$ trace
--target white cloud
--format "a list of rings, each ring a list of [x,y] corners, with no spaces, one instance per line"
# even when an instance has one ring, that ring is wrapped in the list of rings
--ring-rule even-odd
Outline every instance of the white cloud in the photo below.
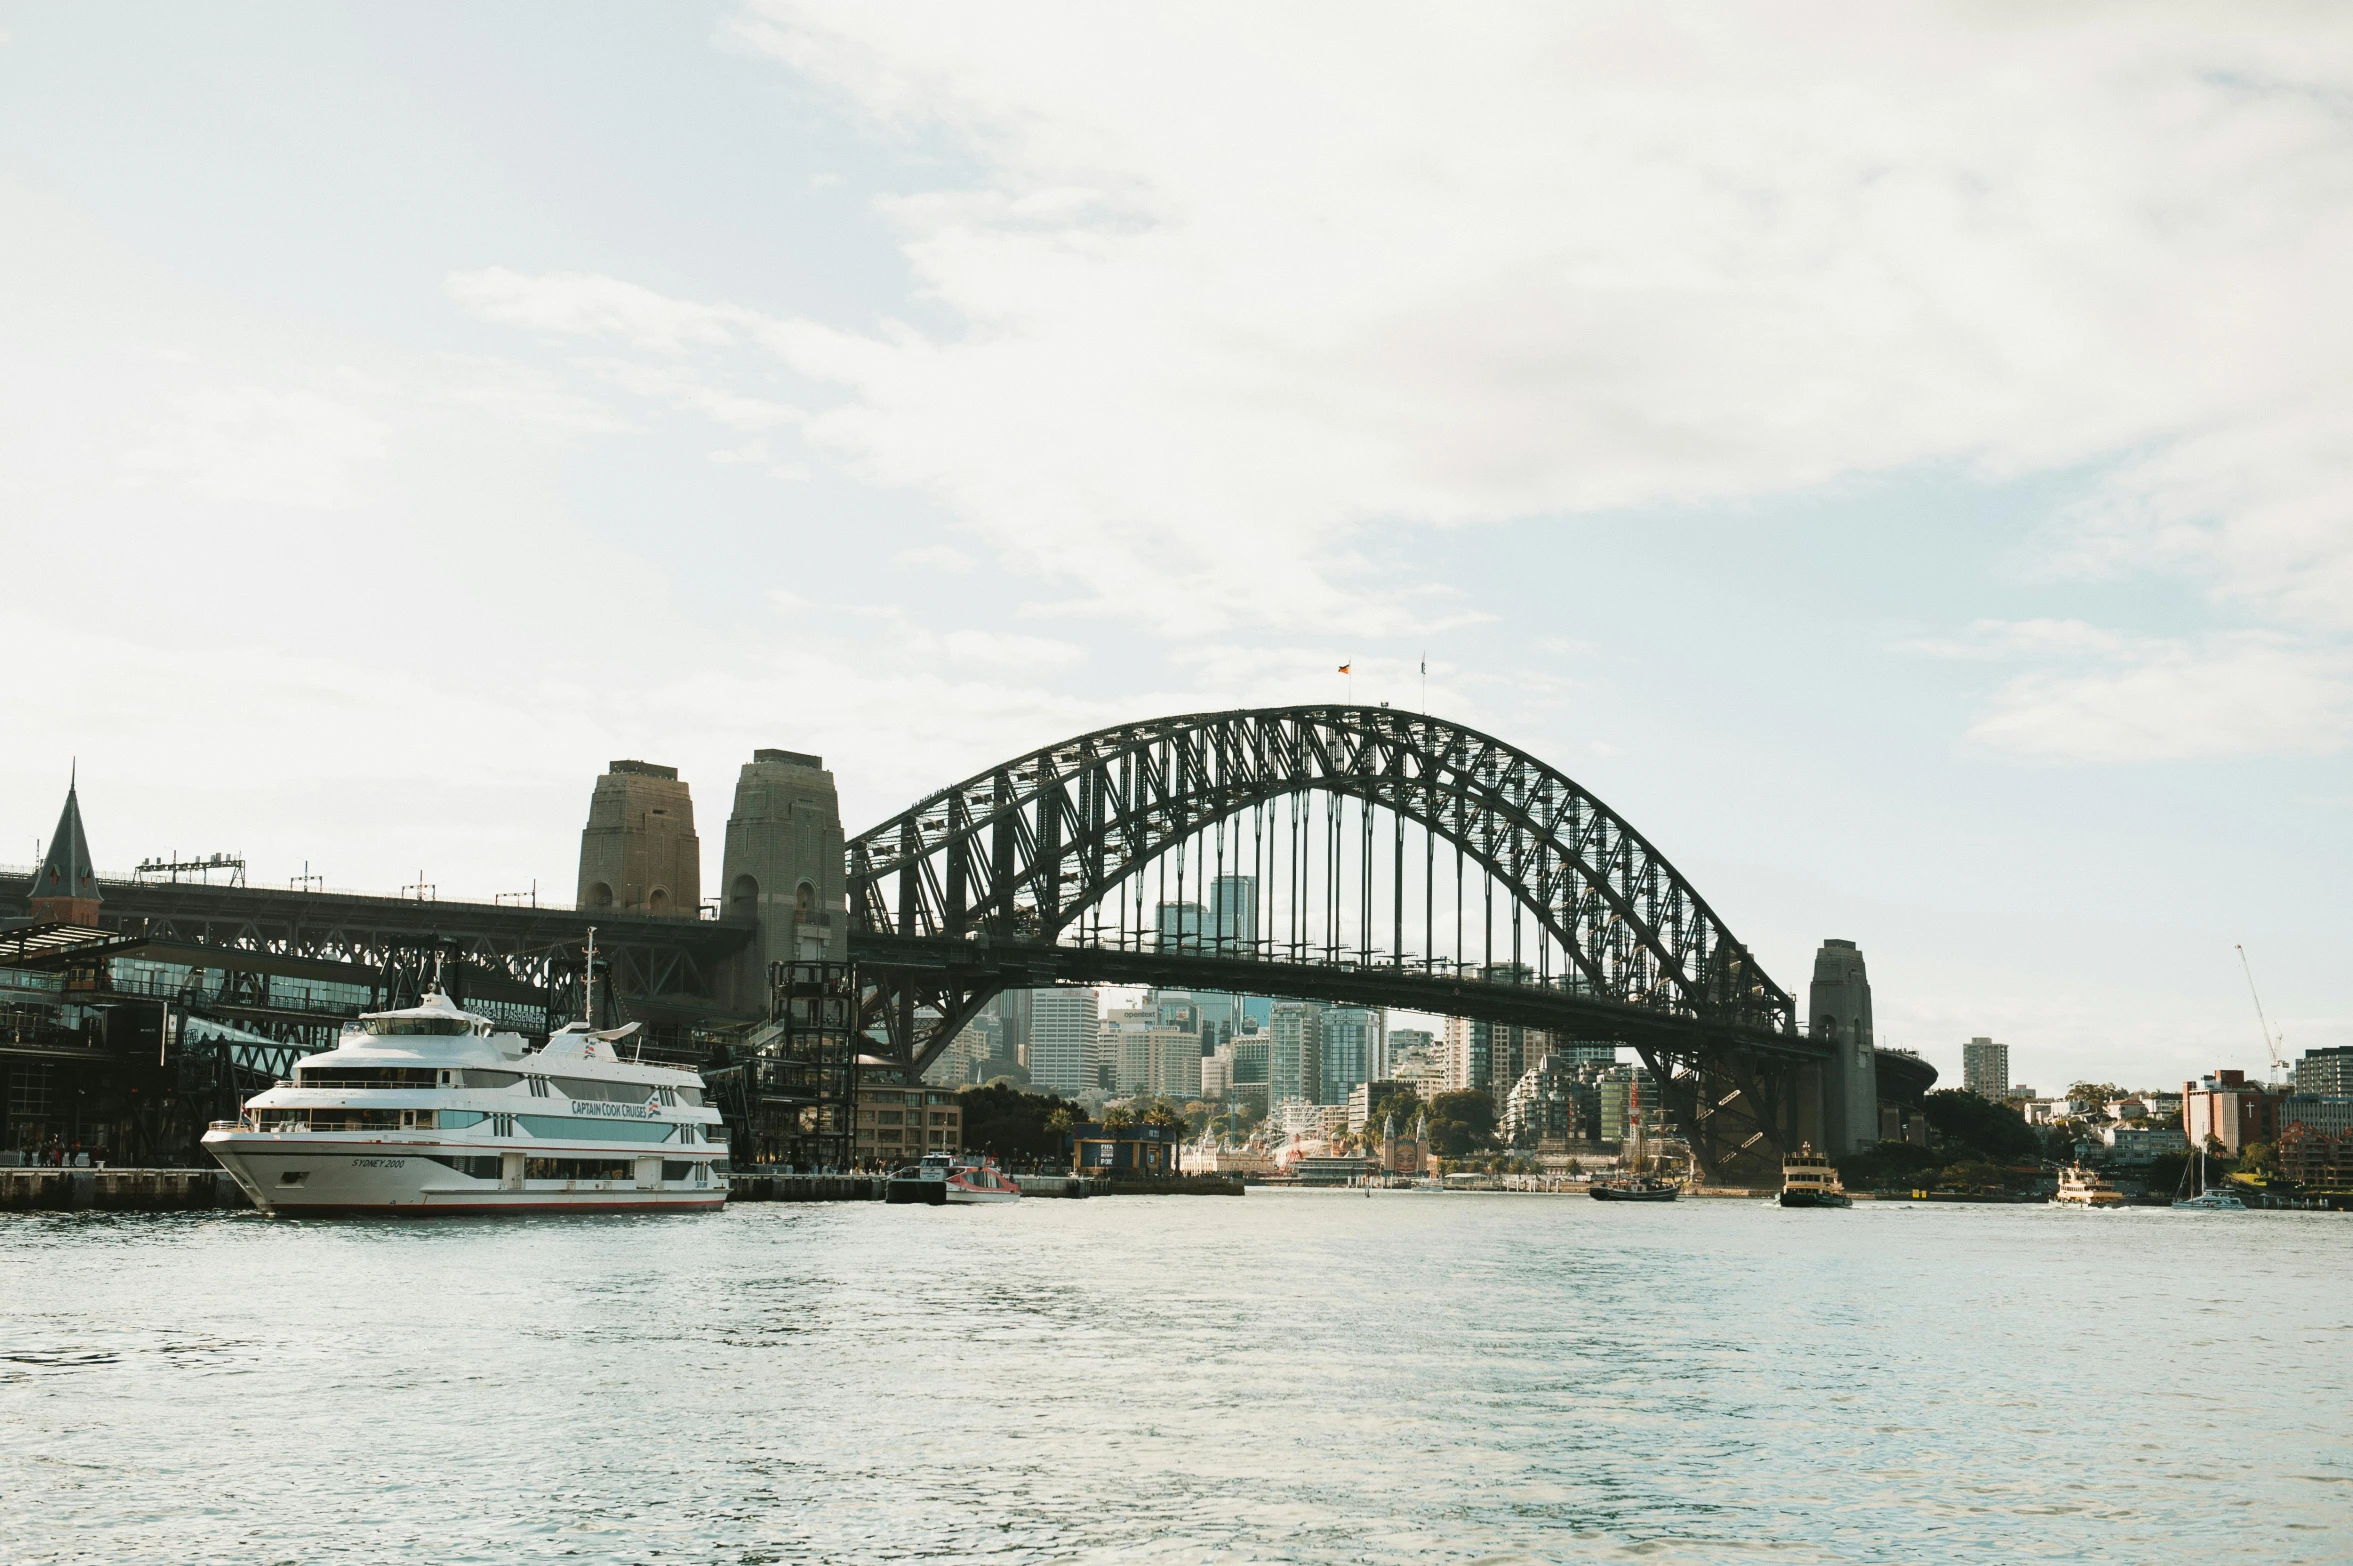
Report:
[[[976,562],[964,552],[947,544],[900,550],[893,555],[892,563],[896,565],[959,574],[968,573],[975,569]]]
[[[172,480],[203,499],[339,510],[355,500],[354,467],[385,455],[391,427],[364,410],[307,389],[282,390],[243,385],[198,388],[179,397],[175,414],[122,457],[124,468],[136,477]]]
[[[673,353],[694,345],[723,345],[732,341],[743,313],[726,308],[682,303],[645,288],[611,278],[578,274],[556,274],[528,277],[495,267],[451,276],[446,282],[450,295],[486,319],[545,333],[611,338],[635,347]]]
[[[802,437],[864,480],[929,493],[1016,569],[1077,582],[1064,614],[1115,612],[1172,634],[1266,614],[1306,631],[1384,636],[1426,621],[1426,606],[1356,550],[1362,529],[1397,522],[1447,526],[1751,496],[1932,462],[2006,476],[2086,466],[2111,473],[2073,522],[2055,570],[2172,569],[2292,630],[2343,631],[2353,610],[2353,303],[2341,287],[2353,246],[2353,14],[2322,10],[2115,13],[1589,6],[1436,15],[1411,9],[842,8],[759,0],[733,30],[894,135],[946,137],[971,175],[887,200],[932,328],[820,322],[665,296],[619,278],[488,269],[452,279],[453,294],[490,319],[638,351],[671,400],[723,422],[745,364],[778,364],[819,385]],[[2047,700],[2106,701],[2054,671]]]
[[[2353,653],[2330,645],[2301,643],[2266,632],[2243,632],[2193,639],[2128,636],[2075,622],[1982,623],[1967,642],[1913,644],[1918,649],[1955,657],[2056,659],[2057,665],[2021,674],[1999,687],[1967,737],[1974,745],[2030,759],[2070,764],[2197,760],[2257,754],[2326,754],[2353,742]]]

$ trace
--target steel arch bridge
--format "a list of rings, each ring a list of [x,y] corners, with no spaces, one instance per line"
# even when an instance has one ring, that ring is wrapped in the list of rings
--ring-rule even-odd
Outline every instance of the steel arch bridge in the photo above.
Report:
[[[1829,1046],[1799,1033],[1794,1005],[1690,883],[1625,819],[1555,767],[1464,724],[1383,707],[1318,706],[1192,714],[1103,729],[1036,750],[941,791],[846,843],[851,954],[861,972],[863,1023],[916,1071],[926,1066],[1000,989],[1088,983],[1139,984],[1391,1005],[1624,1043],[1641,1054],[1710,1171],[1773,1154],[1810,1125]],[[1247,921],[1187,896],[1244,881],[1242,821],[1250,821]],[[1257,893],[1278,866],[1266,838],[1284,805],[1292,828],[1280,897],[1261,910]],[[1454,948],[1447,956],[1437,906],[1441,842],[1453,855]],[[1470,962],[1465,942],[1465,886],[1477,875],[1487,960]],[[1131,928],[1125,905],[1143,908],[1155,872],[1163,885],[1150,928]],[[1510,915],[1513,961],[1498,963],[1492,949],[1498,906]],[[1420,930],[1408,912],[1419,869]],[[1422,865],[1407,863],[1408,837],[1420,840]],[[1122,909],[1113,932],[1103,922],[1115,899]],[[1178,900],[1165,898],[1172,863]]]

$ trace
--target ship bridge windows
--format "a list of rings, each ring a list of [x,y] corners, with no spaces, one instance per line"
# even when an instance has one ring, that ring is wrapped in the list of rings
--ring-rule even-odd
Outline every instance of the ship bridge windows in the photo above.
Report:
[[[604,1081],[591,1079],[557,1077],[550,1079],[566,1096],[576,1101],[585,1101],[642,1104],[650,1097],[656,1096],[656,1090],[647,1084]]]
[[[377,1016],[362,1019],[361,1026],[368,1034],[378,1036],[424,1036],[447,1037],[464,1036],[478,1031],[475,1023],[465,1018],[431,1016],[423,1017]]]
[[[432,1111],[377,1110],[336,1107],[266,1108],[255,1111],[257,1127],[264,1132],[333,1132],[395,1130],[415,1126],[420,1118],[430,1116]]]
[[[500,1070],[467,1068],[457,1073],[460,1085],[468,1088],[489,1089],[499,1089],[510,1088],[523,1079],[520,1073]]]
[[[429,1068],[391,1067],[366,1067],[305,1064],[296,1066],[295,1082],[298,1086],[324,1088],[394,1089],[430,1088],[436,1086],[436,1072]]]

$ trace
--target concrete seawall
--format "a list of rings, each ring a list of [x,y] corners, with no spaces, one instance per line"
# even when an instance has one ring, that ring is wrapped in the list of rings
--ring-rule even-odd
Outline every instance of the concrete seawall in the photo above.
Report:
[[[252,1204],[228,1173],[217,1169],[93,1169],[37,1168],[0,1169],[0,1211],[83,1210],[116,1211],[170,1211],[216,1209],[250,1209]]]

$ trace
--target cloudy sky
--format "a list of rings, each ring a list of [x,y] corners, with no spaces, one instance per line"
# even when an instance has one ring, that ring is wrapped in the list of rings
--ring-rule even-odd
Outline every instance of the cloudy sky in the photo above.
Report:
[[[855,829],[1001,757],[1104,723],[1186,709],[1341,699],[1422,701],[1492,731],[1562,765],[1646,831],[1793,988],[1823,935],[1858,940],[1875,979],[1881,1035],[1955,1071],[1967,1036],[2004,1038],[2023,1081],[2161,1081],[2263,1052],[2232,945],[2246,942],[2289,1050],[2353,1040],[2344,986],[2353,768],[2353,17],[2337,7],[1538,6],[1534,8],[808,6],[0,6],[0,632],[0,814],[29,862],[78,759],[98,859],[235,849],[267,883],[313,868],[338,887],[569,892],[590,779],[613,756],[675,762],[697,789],[712,881],[734,768],[759,744],[823,752]]]

